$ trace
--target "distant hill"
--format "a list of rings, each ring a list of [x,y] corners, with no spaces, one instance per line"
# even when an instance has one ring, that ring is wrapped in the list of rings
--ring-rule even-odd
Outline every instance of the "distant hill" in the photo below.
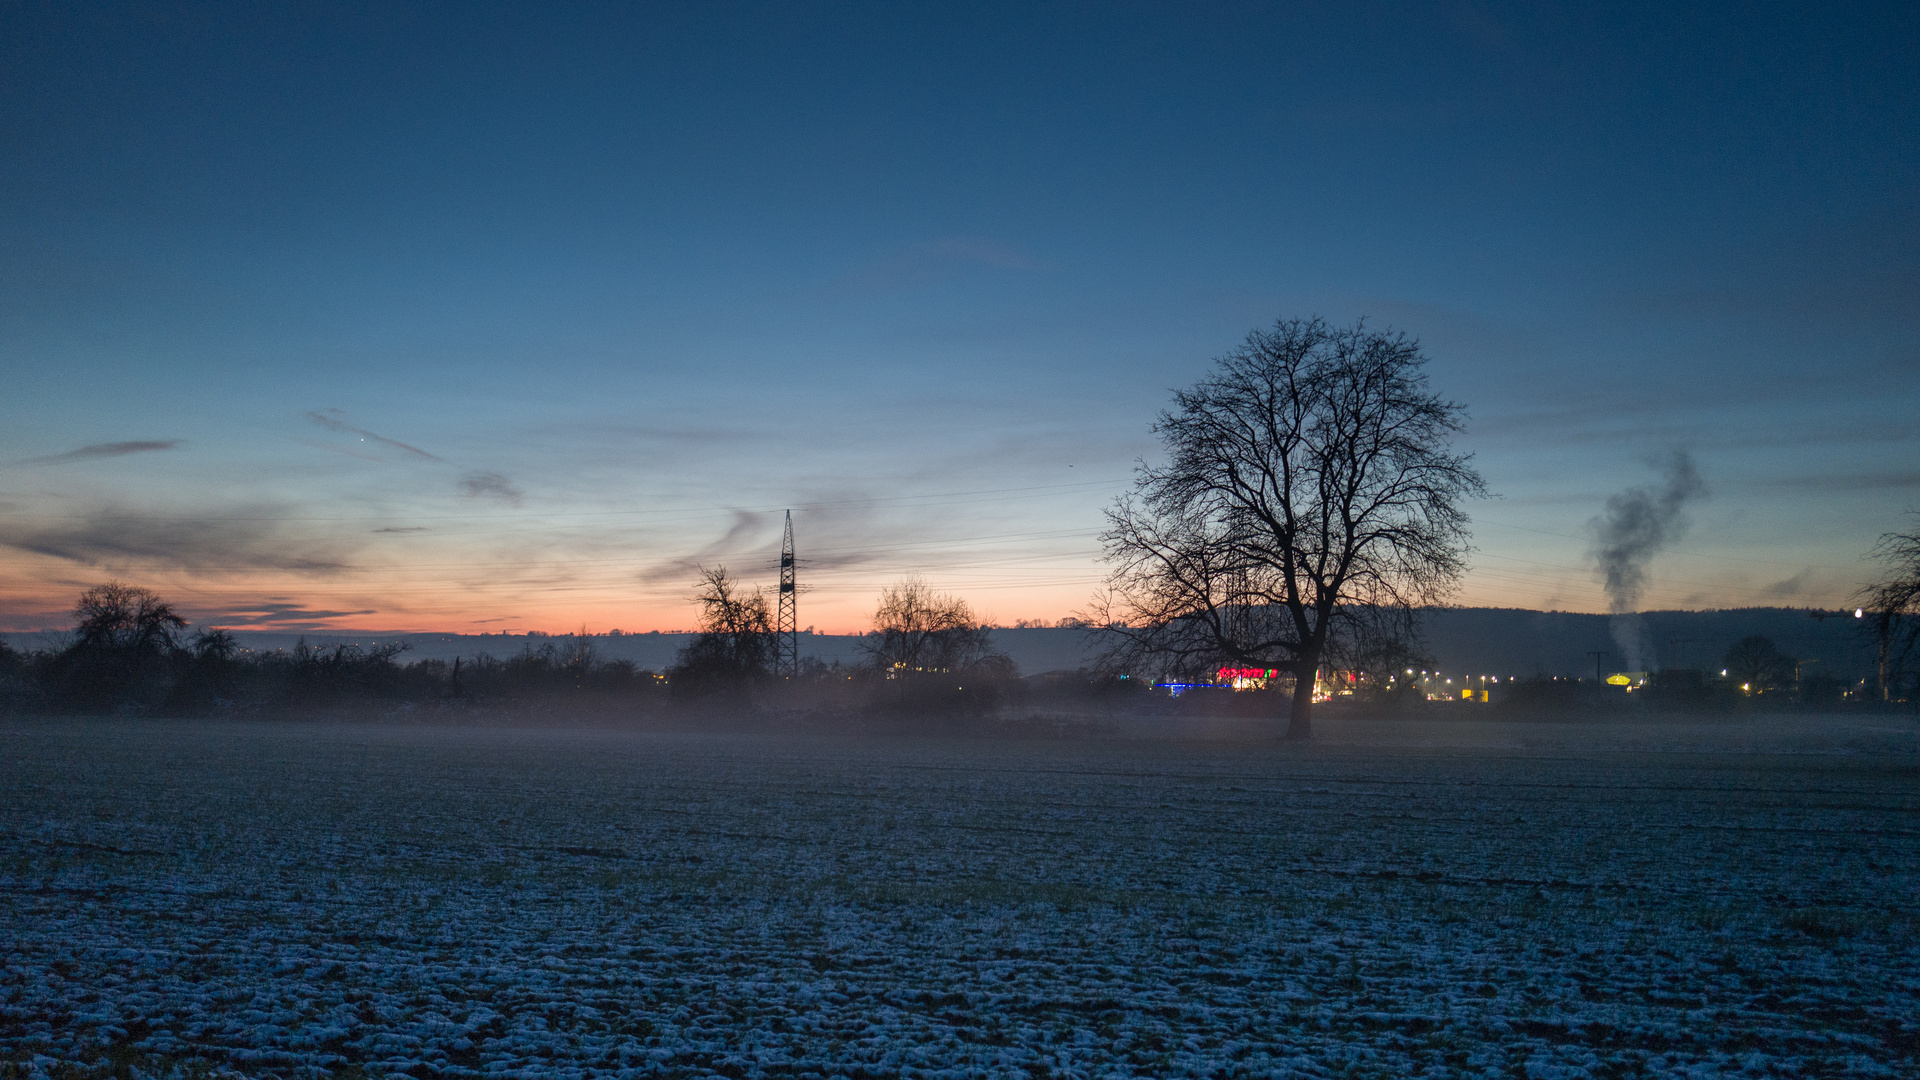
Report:
[[[1427,611],[1423,624],[1426,647],[1441,671],[1508,676],[1590,676],[1594,671],[1593,650],[1614,654],[1602,662],[1609,672],[1623,667],[1606,615],[1491,608],[1452,608]],[[1873,676],[1874,650],[1862,627],[1851,617],[1816,619],[1807,609],[1751,608],[1716,611],[1674,611],[1642,613],[1645,635],[1662,666],[1717,670],[1730,644],[1754,633],[1770,638],[1783,653],[1819,664],[1808,668],[1849,681]],[[303,637],[316,646],[402,642],[410,646],[405,659],[467,659],[485,653],[501,659],[562,638],[522,635],[282,633],[239,631],[234,634],[244,648],[259,650],[290,649]],[[1083,667],[1092,661],[1087,633],[1060,627],[993,630],[993,640],[1028,674]],[[668,667],[692,634],[652,633],[594,637],[596,648],[606,659],[624,659],[653,671]],[[861,635],[801,634],[800,654],[829,662],[862,663]],[[17,649],[58,648],[62,636],[48,633],[0,634]]]

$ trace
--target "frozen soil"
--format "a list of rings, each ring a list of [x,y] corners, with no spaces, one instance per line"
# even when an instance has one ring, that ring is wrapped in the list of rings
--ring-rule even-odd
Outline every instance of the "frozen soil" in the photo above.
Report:
[[[0,723],[0,1076],[1207,1076],[1920,1076],[1920,771],[1900,721],[1841,721],[1767,741],[1722,724],[1700,741],[1678,726],[1611,746],[1603,733],[1355,727],[1311,747],[1237,741],[986,742],[232,723],[17,721]]]

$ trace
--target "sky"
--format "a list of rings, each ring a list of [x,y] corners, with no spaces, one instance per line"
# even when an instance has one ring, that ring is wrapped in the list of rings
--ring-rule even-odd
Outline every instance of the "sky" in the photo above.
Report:
[[[1102,579],[1101,516],[1157,449],[1153,419],[1253,329],[1302,315],[1401,331],[1421,341],[1434,389],[1470,410],[1461,438],[1496,496],[1471,505],[1474,551],[1456,603],[1606,611],[1594,549],[1608,497],[1661,484],[1661,462],[1691,454],[1702,490],[1649,568],[1643,607],[1842,606],[1874,570],[1865,553],[1920,503],[1920,17],[1910,5],[1269,4],[73,5],[8,2],[0,16],[0,630],[64,627],[76,593],[109,577],[153,587],[199,624],[262,629],[641,631],[690,627],[698,567],[722,564],[747,583],[774,583],[783,511],[792,509],[801,558],[800,623],[828,633],[865,630],[879,589],[911,573],[1002,624],[1082,612]]]

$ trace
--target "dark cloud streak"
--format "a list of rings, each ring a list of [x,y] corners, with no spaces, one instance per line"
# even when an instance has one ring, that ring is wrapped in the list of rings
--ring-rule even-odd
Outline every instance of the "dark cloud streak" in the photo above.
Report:
[[[310,411],[305,414],[312,422],[330,430],[353,434],[400,450],[427,460],[443,462],[442,458],[422,449],[350,424],[346,421],[344,412],[336,409]]]
[[[0,522],[0,546],[90,566],[132,568],[154,566],[196,573],[261,570],[274,570],[328,576],[347,569],[346,553],[326,550],[325,543],[291,535],[279,519],[287,515],[276,508],[248,507],[199,518],[107,506],[69,518],[28,522]]]
[[[460,489],[466,497],[490,499],[516,506],[520,505],[523,495],[507,478],[497,473],[476,471],[467,474],[460,479]]]
[[[307,411],[306,417],[314,423],[329,430],[355,435],[362,439],[397,449],[409,455],[440,464],[453,464],[446,459],[415,446],[387,437],[350,423],[341,409]],[[496,472],[476,470],[465,473],[458,481],[458,488],[465,497],[492,500],[519,507],[524,493],[506,477]],[[318,443],[308,443],[323,449],[372,460],[381,459],[349,449]]]
[[[24,465],[38,465],[127,456],[140,453],[168,451],[178,447],[183,440],[164,440],[127,441],[86,445],[64,453],[28,459],[20,463]]]
[[[338,618],[378,614],[378,609],[332,610],[310,608],[296,601],[281,599],[271,599],[248,605],[244,604],[212,613],[201,613],[196,621],[209,626],[269,628],[291,630],[330,629],[324,621]]]
[[[731,511],[733,521],[722,537],[703,546],[691,555],[642,572],[638,577],[643,584],[654,585],[685,577],[690,589],[700,572],[700,568],[716,556],[740,554],[740,548],[750,536],[763,529],[770,529],[767,523],[774,519],[771,513],[736,509]],[[778,535],[770,533],[769,547],[778,543]],[[745,576],[737,572],[742,568],[734,567],[735,576]]]

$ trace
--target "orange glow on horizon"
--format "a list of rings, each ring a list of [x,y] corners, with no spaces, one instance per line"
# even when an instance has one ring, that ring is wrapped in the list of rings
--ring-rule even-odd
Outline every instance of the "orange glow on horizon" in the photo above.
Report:
[[[66,630],[73,600],[86,588],[112,578],[154,589],[197,625],[281,632],[454,633],[544,632],[641,633],[691,629],[696,620],[693,560],[649,564],[624,559],[519,561],[477,557],[468,565],[460,552],[434,551],[432,563],[345,568],[324,573],[245,569],[216,575],[176,569],[93,567],[18,551],[0,554],[0,631]],[[961,548],[927,554],[925,563],[874,564],[809,572],[803,563],[798,624],[826,635],[866,632],[880,589],[916,572],[937,590],[964,598],[983,622],[1006,627],[1021,619],[1053,622],[1083,613],[1104,579],[1104,567],[1082,544],[1078,552],[1046,550],[991,562]],[[1605,613],[1608,600],[1589,569],[1504,560],[1484,552],[1451,601],[1459,606]],[[1682,589],[1649,589],[1646,610],[1780,606],[1780,599],[1739,583],[1708,582]],[[771,590],[777,581],[776,558],[752,553],[720,559],[745,584]]]

